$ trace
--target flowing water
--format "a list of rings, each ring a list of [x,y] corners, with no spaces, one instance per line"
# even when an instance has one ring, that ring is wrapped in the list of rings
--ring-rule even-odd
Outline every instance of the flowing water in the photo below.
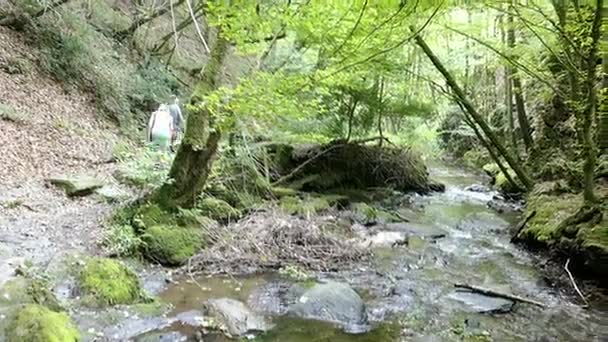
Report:
[[[348,283],[364,298],[373,330],[363,335],[350,335],[329,324],[284,317],[272,317],[275,328],[256,339],[263,341],[299,342],[304,341],[388,341],[397,331],[403,341],[608,341],[608,312],[598,309],[584,309],[574,303],[576,298],[562,295],[560,289],[549,288],[539,271],[543,260],[510,243],[507,223],[515,223],[517,215],[499,214],[487,208],[486,204],[494,194],[490,192],[482,193],[463,190],[469,185],[484,182],[482,176],[470,174],[460,169],[443,165],[432,168],[432,178],[446,184],[446,192],[414,197],[407,209],[411,220],[422,227],[431,227],[446,231],[445,237],[437,239],[411,238],[407,246],[375,248],[373,262],[360,265],[354,270],[315,274],[316,280],[331,279]],[[243,278],[202,277],[194,280],[186,279],[171,286],[160,295],[164,300],[173,304],[173,315],[198,309],[210,298],[229,297],[249,303],[262,293],[259,289],[277,280],[277,275],[259,275]],[[546,304],[546,308],[520,303],[515,304],[456,290],[455,283],[476,285],[533,299]],[[172,325],[163,331],[192,336],[193,332],[180,325]],[[204,337],[204,341],[228,341],[224,336],[211,334]]]

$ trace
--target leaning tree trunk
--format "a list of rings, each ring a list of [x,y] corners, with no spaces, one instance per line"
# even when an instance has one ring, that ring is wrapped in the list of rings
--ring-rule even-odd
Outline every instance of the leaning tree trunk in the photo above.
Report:
[[[484,133],[489,141],[498,151],[518,177],[528,191],[532,190],[534,184],[523,168],[505,147],[483,118],[472,105],[456,81],[453,77],[419,34],[415,36],[416,43],[420,46],[437,70],[443,75],[447,83],[454,93],[460,104],[464,107],[471,117]],[[411,27],[412,32],[415,32],[415,28]]]
[[[201,75],[201,79],[197,84],[190,102],[192,110],[189,114],[186,124],[186,131],[182,142],[177,152],[169,174],[170,182],[166,182],[153,196],[153,201],[168,209],[177,208],[192,208],[195,204],[198,197],[202,192],[211,169],[221,136],[221,132],[218,127],[214,127],[210,114],[204,103],[203,98],[218,87],[218,78],[229,47],[228,41],[218,32],[216,42],[211,52],[210,58]]]
[[[591,44],[587,58],[587,73],[584,87],[587,95],[585,109],[583,113],[582,137],[583,143],[583,154],[585,158],[583,167],[584,177],[584,184],[583,195],[585,203],[591,204],[595,202],[596,198],[594,194],[594,171],[596,160],[596,153],[594,141],[592,138],[591,128],[597,107],[597,96],[595,87],[596,79],[597,51],[601,33],[600,30],[603,8],[603,0],[597,0],[593,24],[591,34]]]

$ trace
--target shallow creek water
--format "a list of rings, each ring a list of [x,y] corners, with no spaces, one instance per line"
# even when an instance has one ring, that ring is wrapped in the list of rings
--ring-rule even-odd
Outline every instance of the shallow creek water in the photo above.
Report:
[[[349,283],[365,300],[369,317],[374,328],[369,333],[351,336],[328,324],[283,317],[271,317],[276,328],[255,340],[289,342],[312,341],[387,341],[386,330],[397,328],[403,341],[607,341],[608,312],[597,309],[583,309],[574,303],[576,298],[561,295],[560,290],[548,287],[539,270],[542,260],[510,243],[505,221],[511,223],[517,220],[516,215],[498,214],[485,206],[494,194],[464,191],[468,185],[484,182],[482,176],[474,175],[457,168],[442,165],[431,168],[432,178],[446,184],[446,192],[415,197],[408,212],[412,221],[423,226],[432,226],[445,230],[447,236],[435,240],[411,239],[408,246],[375,248],[373,261],[353,270],[315,274],[316,280],[331,279]],[[173,284],[159,295],[162,299],[173,304],[173,315],[201,308],[206,299],[228,297],[248,303],[260,287],[277,279],[277,275],[258,275],[244,278],[199,277],[194,281],[186,279]],[[545,309],[517,302],[507,313],[479,313],[477,306],[489,303],[478,303],[466,293],[456,291],[454,283],[463,283],[482,286],[533,299],[548,305]],[[178,332],[184,336],[193,336],[194,332],[174,324],[163,332]],[[229,341],[220,335],[204,336],[204,341]]]

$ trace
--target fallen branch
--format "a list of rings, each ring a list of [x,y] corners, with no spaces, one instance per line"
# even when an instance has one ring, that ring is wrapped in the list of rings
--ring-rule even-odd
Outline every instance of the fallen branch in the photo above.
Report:
[[[344,145],[345,144],[337,144],[331,146],[324,150],[318,153],[305,161],[288,174],[280,178],[276,181],[272,183],[272,186],[275,186],[281,184],[286,181],[290,179],[294,176],[306,166],[316,159],[333,150]]]
[[[577,293],[584,302],[585,302],[587,308],[589,305],[589,303],[577,285],[573,276],[569,270],[568,265],[569,267],[570,259],[569,257],[564,267],[565,271],[566,271],[573,286]]]
[[[520,233],[531,219],[536,215],[536,211],[532,211],[527,217],[518,224],[517,229],[514,235],[511,237],[510,241],[513,242],[519,241],[519,235]]]
[[[544,308],[548,307],[545,304],[532,300],[514,295],[505,293],[503,293],[488,289],[472,285],[464,284],[454,284],[455,287],[460,288],[467,289],[473,292],[482,294],[488,296],[502,298],[530,304]]]

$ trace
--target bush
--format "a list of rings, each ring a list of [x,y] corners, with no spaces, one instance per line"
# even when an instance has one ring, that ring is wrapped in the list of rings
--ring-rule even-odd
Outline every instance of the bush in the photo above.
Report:
[[[142,240],[135,232],[132,226],[124,224],[122,225],[117,224],[115,225],[110,225],[105,232],[102,243],[104,247],[106,247],[111,254],[117,256],[132,256],[138,253],[142,244]]]
[[[0,120],[4,120],[13,122],[19,124],[24,124],[27,118],[27,115],[23,113],[18,111],[14,108],[11,106],[3,104],[0,103]]]

